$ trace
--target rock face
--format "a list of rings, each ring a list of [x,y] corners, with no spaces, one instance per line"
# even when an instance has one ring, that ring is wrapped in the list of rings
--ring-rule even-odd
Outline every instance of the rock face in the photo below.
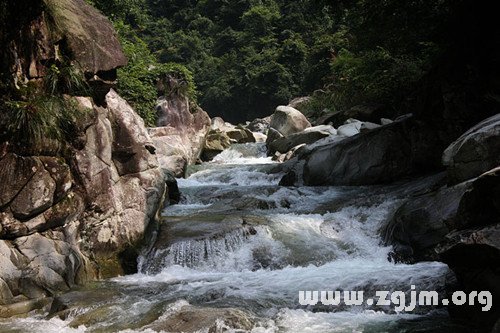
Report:
[[[308,185],[362,185],[389,182],[394,180],[401,176],[408,175],[415,171],[415,166],[411,156],[412,147],[408,139],[408,134],[413,125],[411,118],[406,120],[385,126],[371,131],[315,148],[303,158],[306,160],[304,170],[304,183]]]
[[[448,168],[449,179],[451,183],[457,183],[478,176],[494,167],[500,165],[500,113],[481,122],[469,130],[454,142],[444,151],[443,158],[443,162]]]
[[[274,129],[280,133],[284,136],[286,136],[302,131],[307,128],[312,126],[311,125],[305,116],[299,111],[291,107],[285,106],[278,106],[275,112],[271,117],[270,123],[270,127]]]
[[[210,118],[206,112],[197,107],[193,108],[188,98],[181,96],[174,95],[166,97],[160,97],[157,106],[158,118],[157,127],[149,129],[149,134],[151,135],[161,167],[170,170],[178,177],[183,176],[186,165],[194,163],[200,157],[205,139],[211,125]]]
[[[18,151],[18,146],[5,142],[0,142],[0,237],[0,304],[14,304],[0,307],[0,313],[9,315],[24,310],[29,311],[46,303],[36,299],[56,294],[86,281],[132,272],[136,269],[137,248],[141,245],[146,229],[157,213],[165,193],[165,174],[159,166],[153,141],[140,118],[125,101],[109,88],[116,76],[116,68],[123,65],[126,61],[110,22],[82,0],[36,0],[31,2],[7,1],[4,7],[10,15],[7,26],[13,33],[0,32],[0,38],[6,50],[2,55],[1,72],[11,89],[18,89],[20,83],[38,84],[46,74],[48,66],[59,61],[56,57],[65,57],[65,61],[79,65],[95,94],[91,97],[64,97],[81,110],[81,116],[76,122],[72,138],[60,143],[61,150],[51,156],[39,156]]]
[[[438,260],[447,263],[457,276],[459,285],[457,289],[469,293],[474,290],[479,291],[486,290],[491,292],[494,300],[500,298],[500,168],[495,168],[475,179],[450,187],[443,187],[432,193],[408,199],[395,214],[393,218],[383,232],[388,243],[394,246],[394,259],[405,261]],[[500,309],[493,300],[493,308],[485,313],[477,303],[473,306],[450,306],[450,315],[489,328],[494,325],[500,314]]]
[[[310,144],[315,142],[325,137],[337,134],[337,131],[332,126],[326,125],[321,125],[323,126],[310,127],[301,132],[295,133],[287,137],[282,137],[275,140],[271,142],[268,146],[268,154],[273,155],[277,152],[284,154],[291,150],[293,148],[299,145],[306,144]]]
[[[107,108],[95,106],[87,111],[93,115],[93,119],[85,132],[85,145],[81,150],[76,150],[72,161],[53,157],[22,157],[10,152],[0,160],[0,178],[8,184],[18,181],[19,187],[11,185],[15,192],[3,196],[0,217],[0,259],[2,266],[0,276],[7,299],[1,299],[4,303],[45,296],[68,288],[89,279],[106,277],[133,271],[135,264],[125,262],[133,259],[133,251],[141,243],[147,226],[155,216],[165,192],[164,175],[150,149],[152,142],[141,119],[123,99],[112,90],[106,97]],[[71,170],[67,164],[72,164],[75,168]],[[9,172],[15,168],[16,176]]]
[[[36,0],[26,3],[7,1],[6,8],[8,20],[6,27],[16,33],[0,34],[2,45],[6,45],[7,52],[3,53],[2,71],[13,73],[15,84],[33,79],[44,77],[47,72],[46,64],[61,56],[66,56],[76,63],[85,74],[99,99],[103,98],[109,90],[110,85],[116,78],[116,68],[124,66],[127,62],[112,26],[107,19],[83,0]],[[18,13],[23,13],[23,19],[19,20]],[[60,52],[68,52],[68,55]]]
[[[471,183],[464,183],[448,188],[443,188],[435,192],[412,198],[404,203],[395,213],[392,219],[382,232],[387,243],[394,245],[394,260],[409,262],[431,260],[438,260],[439,257],[435,250],[436,247],[454,227],[458,222],[459,217],[458,213],[460,202],[465,193],[470,189]]]

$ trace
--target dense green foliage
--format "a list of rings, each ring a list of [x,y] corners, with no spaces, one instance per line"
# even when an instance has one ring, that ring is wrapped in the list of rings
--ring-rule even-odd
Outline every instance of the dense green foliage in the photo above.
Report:
[[[159,68],[157,63],[175,63],[184,65],[193,73],[198,91],[198,101],[212,116],[221,115],[229,121],[239,121],[270,114],[277,104],[286,103],[293,97],[310,94],[314,96],[307,108],[311,114],[317,114],[324,109],[331,111],[347,108],[358,103],[382,103],[395,110],[400,107],[411,88],[430,67],[442,47],[439,34],[448,16],[449,5],[446,0],[373,1],[369,0],[348,1],[296,0],[187,0],[91,0],[93,4],[116,22],[127,54],[132,63],[120,73],[120,89],[134,102],[140,113],[150,122],[149,114],[152,82],[151,68]]]

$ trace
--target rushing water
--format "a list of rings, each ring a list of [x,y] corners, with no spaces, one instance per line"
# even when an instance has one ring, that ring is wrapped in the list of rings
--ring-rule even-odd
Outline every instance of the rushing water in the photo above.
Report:
[[[309,187],[289,188],[277,186],[282,175],[270,159],[266,158],[264,147],[258,144],[234,145],[211,162],[190,168],[187,179],[178,179],[183,198],[180,204],[166,207],[157,236],[139,259],[139,273],[98,283],[60,297],[69,309],[52,315],[33,313],[29,317],[0,321],[0,332],[140,332],[173,331],[190,321],[194,330],[201,332],[448,332],[468,331],[450,323],[445,309],[437,307],[420,307],[409,313],[395,311],[394,306],[351,306],[299,305],[299,290],[364,290],[366,295],[373,295],[375,290],[402,291],[409,292],[412,284],[419,290],[437,290],[442,294],[451,273],[446,265],[434,261],[412,265],[390,263],[387,259],[391,249],[382,245],[378,231],[391,215],[404,195],[422,186],[419,182],[382,187]],[[233,309],[231,315],[223,314],[224,309]]]

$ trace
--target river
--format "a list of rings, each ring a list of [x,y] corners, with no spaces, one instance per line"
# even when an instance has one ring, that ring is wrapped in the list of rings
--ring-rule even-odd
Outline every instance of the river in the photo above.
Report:
[[[446,265],[436,262],[425,262],[412,265],[391,263],[388,259],[391,248],[382,245],[379,231],[406,194],[425,186],[425,180],[382,186],[360,187],[278,187],[281,176],[278,165],[265,156],[265,147],[261,144],[233,145],[211,162],[189,167],[187,178],[177,180],[183,197],[179,204],[165,207],[159,229],[139,259],[139,273],[94,283],[60,296],[61,310],[54,306],[50,314],[35,312],[26,317],[0,320],[0,332],[145,332],[187,330],[212,332],[469,332],[464,328],[452,324],[444,307],[421,306],[410,312],[395,311],[394,306],[367,305],[353,306],[303,305],[299,304],[299,291],[314,290],[363,290],[368,297],[378,290],[409,292],[412,284],[419,290],[435,290],[444,296],[446,284],[452,274]]]

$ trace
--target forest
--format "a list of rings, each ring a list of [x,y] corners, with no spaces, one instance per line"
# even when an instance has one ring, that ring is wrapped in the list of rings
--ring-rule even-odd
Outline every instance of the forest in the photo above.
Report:
[[[356,105],[381,105],[390,113],[396,114],[404,106],[419,80],[438,62],[450,41],[447,37],[453,10],[449,0],[378,1],[362,0],[353,1],[281,0],[202,0],[198,1],[162,0],[87,0],[113,21],[129,61],[128,67],[120,69],[118,90],[136,109],[150,126],[155,122],[154,106],[156,94],[155,84],[159,75],[166,72],[175,74],[181,81],[189,96],[212,116],[221,116],[230,122],[240,122],[270,115],[278,104],[286,104],[295,97],[312,96],[302,110],[308,117],[314,118],[346,109]]]

